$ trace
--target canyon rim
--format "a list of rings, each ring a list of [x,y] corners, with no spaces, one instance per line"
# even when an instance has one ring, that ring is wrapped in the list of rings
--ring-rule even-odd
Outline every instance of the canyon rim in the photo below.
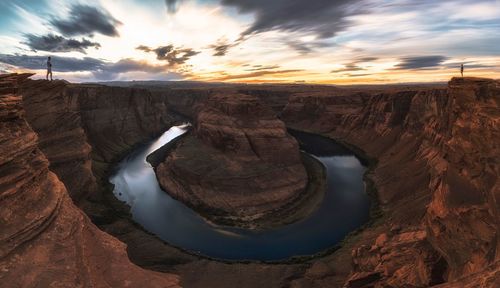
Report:
[[[0,287],[112,287],[295,288],[500,287],[500,56],[498,52],[500,5],[496,0],[395,1],[361,0],[351,1],[314,0],[310,1],[182,0],[134,1],[47,1],[8,0],[0,3]]]

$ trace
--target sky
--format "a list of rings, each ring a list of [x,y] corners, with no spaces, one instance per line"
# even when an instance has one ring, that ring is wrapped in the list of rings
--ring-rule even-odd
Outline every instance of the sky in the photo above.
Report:
[[[500,0],[233,0],[51,0],[1,0],[0,5],[0,73],[13,72],[32,72],[37,74],[35,78],[45,78],[47,56],[51,56],[54,77],[77,82],[145,80],[188,80],[218,82],[275,83],[372,84],[446,81],[459,74],[460,65],[465,64],[465,76],[500,78]]]

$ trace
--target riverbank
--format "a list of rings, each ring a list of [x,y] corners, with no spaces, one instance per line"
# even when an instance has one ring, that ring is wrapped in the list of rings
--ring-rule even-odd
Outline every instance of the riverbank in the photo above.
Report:
[[[255,219],[239,219],[200,204],[184,203],[194,210],[208,222],[214,225],[236,227],[257,231],[271,229],[279,227],[299,221],[306,218],[318,208],[324,197],[326,190],[326,170],[323,164],[314,157],[302,151],[301,158],[308,175],[308,182],[304,191],[298,194],[296,198],[291,200],[285,205]],[[179,138],[166,144],[148,156],[147,161],[152,165],[155,172],[158,166],[166,157],[169,151],[177,146],[182,137]],[[174,195],[170,196],[175,199]]]
[[[176,248],[180,243],[174,244],[169,241],[161,240],[163,248],[159,249],[157,245],[155,249],[145,244],[136,243],[138,239],[158,239],[159,236],[154,233],[147,232],[145,227],[140,224],[135,223],[132,219],[132,215],[128,212],[130,210],[128,206],[114,197],[113,193],[108,190],[107,197],[110,205],[114,206],[114,210],[113,216],[117,217],[116,210],[121,210],[119,219],[121,216],[122,220],[115,219],[116,223],[109,225],[105,224],[101,226],[107,232],[118,236],[129,245],[129,250],[131,255],[131,259],[134,259],[134,262],[144,267],[157,270],[157,263],[154,267],[150,267],[151,260],[147,260],[152,257],[150,253],[155,253],[163,256],[157,256],[163,259],[163,263],[159,267],[165,267],[166,263],[174,262],[179,264],[185,261],[190,262],[194,261],[196,259],[201,260],[205,259],[214,260],[221,263],[230,263],[234,264],[253,263],[255,264],[260,263],[264,265],[269,264],[282,265],[286,264],[303,265],[314,259],[318,259],[322,257],[330,254],[339,249],[339,244],[323,248],[318,252],[298,253],[294,255],[306,255],[304,256],[292,256],[283,258],[283,260],[243,260],[246,259],[252,259],[243,257],[238,260],[222,260],[218,257],[207,257],[195,249],[190,249]],[[296,201],[297,207],[297,211],[292,207],[287,207],[296,212],[300,213],[287,214],[287,211],[279,211],[287,215],[303,215],[316,210],[315,205],[301,205],[300,201]],[[311,157],[304,153],[305,159],[303,160],[309,162],[307,166],[318,166],[314,163],[319,164],[320,171],[325,172],[325,167],[323,167],[323,163],[319,162],[315,157]],[[183,137],[179,137],[168,145],[163,146],[164,150],[168,150],[167,148],[175,147],[175,142],[181,140]],[[342,155],[341,151],[337,151],[336,149],[345,149],[336,145],[337,146],[332,153],[337,156],[341,156]],[[318,197],[316,203],[320,203],[324,202],[322,197]],[[345,156],[354,155],[347,150],[346,150]],[[281,224],[284,222],[286,218],[279,219]],[[303,200],[305,201],[315,202],[307,198]],[[325,175],[318,178],[321,179],[326,179]],[[132,243],[126,240],[129,236],[132,242]],[[166,271],[165,268],[160,268],[160,271]],[[332,198],[327,202],[336,203],[336,201],[331,202]],[[337,216],[332,219],[342,219]],[[312,137],[317,137],[317,135],[311,134]],[[141,251],[138,249],[140,246],[143,250]],[[334,183],[332,187],[337,187]],[[298,211],[301,207],[303,211]],[[310,223],[317,223],[316,219],[315,221]],[[155,219],[162,220],[159,218],[155,217]],[[161,194],[166,192],[160,191]],[[330,155],[322,155],[327,157]],[[152,160],[150,156],[148,160]],[[311,181],[311,183],[315,183],[315,181]],[[303,224],[307,226],[311,224]],[[318,193],[314,194],[311,195],[318,195]],[[295,219],[290,220],[295,222]],[[149,252],[143,252],[146,251],[152,250]],[[319,220],[320,223],[323,220]]]
[[[365,190],[371,200],[370,217],[369,222],[364,225],[360,229],[371,225],[374,221],[382,216],[382,212],[379,203],[377,188],[373,179],[373,173],[378,163],[378,159],[371,156],[364,150],[357,146],[340,139],[331,136],[327,134],[299,128],[288,125],[287,128],[290,134],[296,137],[296,136],[303,137],[303,134],[323,137],[326,142],[331,141],[338,144],[341,147],[335,147],[334,150],[330,149],[331,145],[320,145],[326,143],[317,143],[316,147],[320,147],[320,150],[315,151],[320,154],[325,153],[335,153],[340,155],[348,152],[353,153],[358,160],[367,168],[362,179],[365,183]],[[306,143],[298,141],[302,148]]]
[[[497,97],[498,85],[486,80],[463,79],[451,81],[449,91],[426,91],[398,94],[378,94],[370,92],[358,101],[357,94],[343,98],[334,93],[325,100],[310,97],[309,91],[301,98],[291,97],[287,123],[300,124],[302,128],[328,133],[330,138],[341,139],[360,147],[378,159],[380,164],[366,175],[366,181],[373,179],[376,184],[367,184],[368,188],[376,185],[378,192],[367,192],[378,197],[383,215],[353,232],[332,249],[325,249],[322,255],[310,255],[307,259],[300,257],[294,265],[291,259],[271,265],[258,261],[223,261],[200,256],[191,256],[194,252],[182,251],[151,233],[133,220],[128,207],[115,198],[110,189],[105,196],[123,206],[126,212],[122,218],[106,202],[95,198],[90,205],[106,211],[107,215],[90,215],[99,228],[125,242],[129,258],[144,269],[175,273],[180,276],[183,287],[348,287],[357,285],[363,281],[369,285],[390,285],[399,287],[404,283],[419,287],[425,287],[444,282],[457,280],[456,275],[485,275],[476,272],[490,264],[490,250],[484,248],[495,247],[491,210],[491,181],[498,178],[490,163],[498,153],[491,144],[496,134],[494,101]],[[97,178],[120,150],[148,138],[168,126],[162,119],[172,118],[162,108],[163,98],[152,99],[145,91],[139,93],[126,90],[113,91],[82,87],[78,94],[66,92],[49,93],[39,81],[29,88],[35,102],[23,101],[26,107],[33,105],[31,111],[43,111],[42,115],[32,114],[28,121],[35,128],[43,147],[57,148],[43,151],[55,172],[67,188],[70,195],[78,195],[91,167]],[[468,264],[472,258],[477,265],[464,265],[455,261],[457,254]],[[39,124],[50,118],[44,115],[57,115],[57,121],[46,121],[47,127]],[[101,175],[99,187],[109,186],[107,179]],[[477,194],[473,187],[486,188],[485,194]],[[98,168],[97,159],[103,159],[103,169]],[[58,161],[60,153],[65,154],[64,163]],[[84,155],[83,162],[70,157]],[[102,253],[86,245],[86,251]],[[191,92],[187,91],[178,98],[185,99]],[[465,196],[461,187],[471,187]],[[86,168],[80,173],[70,167]],[[37,242],[29,241],[29,246],[37,247]],[[67,174],[78,181],[67,181]],[[447,217],[441,217],[435,212],[446,213]],[[75,128],[78,133],[65,133]],[[32,211],[26,204],[23,210]],[[489,172],[478,176],[478,171]],[[126,263],[112,260],[113,264]],[[332,111],[334,115],[328,114],[322,111]],[[79,137],[53,137],[59,135]],[[470,147],[469,143],[482,143]],[[84,146],[72,145],[83,142]],[[437,226],[447,228],[434,230]],[[293,117],[304,117],[304,121]],[[487,243],[481,247],[476,243]]]
[[[210,214],[210,209],[200,210],[200,215],[209,221],[219,225],[242,228],[257,231],[269,230],[280,227],[300,221],[306,218],[314,212],[319,206],[323,200],[326,192],[326,169],[322,163],[312,156],[302,151],[301,157],[308,176],[308,182],[304,191],[299,194],[297,198],[293,199],[279,209],[271,211],[257,219],[245,219],[245,221],[236,218],[214,215]]]
[[[276,228],[257,231],[239,228],[232,226],[208,225],[200,213],[173,199],[158,186],[157,178],[152,167],[143,164],[149,154],[165,145],[165,140],[178,133],[174,130],[168,132],[149,146],[134,152],[121,164],[112,181],[119,188],[114,192],[116,197],[132,205],[133,217],[146,229],[174,246],[180,246],[197,254],[208,255],[217,259],[226,259],[239,262],[245,259],[278,262],[284,259],[293,260],[298,255],[311,255],[329,249],[344,238],[346,234],[355,229],[367,221],[370,205],[362,180],[365,169],[350,151],[332,141],[323,145],[330,146],[332,151],[323,155],[306,147],[305,151],[314,153],[314,157],[304,154],[307,166],[317,166],[323,175],[312,179],[310,187],[313,191],[317,188],[328,186],[328,193],[303,193],[303,197],[285,209],[274,212],[282,213],[282,217],[276,213]],[[311,134],[312,139],[305,140],[315,146],[314,138],[323,139]],[[204,241],[194,240],[191,235],[199,235]],[[296,222],[289,225],[283,224],[286,220]],[[326,179],[329,184],[317,185]],[[265,247],[276,247],[272,252]],[[332,221],[332,219],[344,219],[344,221]],[[304,205],[304,201],[308,204],[313,203],[317,205]],[[329,172],[326,176],[326,168]]]

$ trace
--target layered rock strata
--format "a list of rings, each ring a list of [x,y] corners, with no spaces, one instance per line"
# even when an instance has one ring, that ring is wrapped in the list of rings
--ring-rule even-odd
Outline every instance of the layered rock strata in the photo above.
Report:
[[[364,106],[346,110],[343,99],[336,103],[335,96],[331,100],[330,109],[340,114],[340,121],[318,120],[332,125],[310,126],[299,119],[294,122],[294,115],[315,106],[315,99],[302,98],[293,100],[283,114],[289,125],[299,128],[321,132],[359,147],[380,161],[371,176],[378,191],[378,197],[384,217],[359,235],[356,242],[337,253],[337,257],[351,249],[352,273],[345,287],[426,287],[445,282],[463,281],[469,283],[468,276],[478,278],[478,287],[495,287],[490,284],[500,280],[500,271],[493,273],[498,267],[498,233],[499,229],[498,202],[500,195],[499,173],[500,113],[498,108],[500,93],[500,83],[494,80],[471,78],[453,78],[447,89],[383,93],[370,97]],[[489,275],[487,281],[481,282],[477,274],[484,270]],[[326,262],[336,263],[336,258],[327,256]],[[333,282],[338,280],[332,275],[329,279]]]
[[[298,198],[307,185],[307,175],[301,160],[297,142],[286,131],[284,124],[274,116],[274,112],[269,108],[261,104],[256,97],[240,94],[227,95],[216,94],[199,104],[195,124],[195,130],[193,134],[180,141],[176,148],[157,169],[157,176],[162,187],[176,198],[202,211],[207,211],[206,216],[214,215],[211,219],[220,222],[226,220],[243,225],[264,217]]]
[[[78,203],[85,199],[88,195],[96,193],[98,187],[92,171],[91,147],[88,143],[86,135],[83,128],[78,106],[78,98],[66,94],[68,83],[64,81],[59,81],[27,80],[22,83],[20,89],[27,120],[38,135],[38,146],[49,160],[50,168],[65,184],[74,202]]]
[[[26,121],[21,96],[17,95],[19,82],[24,80],[28,75],[1,75],[0,80],[0,120],[1,125],[0,160],[0,217],[0,275],[1,283],[13,287],[143,287],[146,280],[148,287],[177,287],[178,281],[176,275],[164,274],[144,270],[130,263],[125,252],[125,245],[114,238],[100,231],[71,201],[64,185],[53,172],[49,171],[49,163],[43,153],[38,148],[38,138]]]
[[[20,88],[26,113],[27,120],[39,136],[40,148],[49,159],[50,167],[65,184],[74,202],[79,203],[90,195],[95,197],[98,190],[98,180],[102,179],[109,169],[108,165],[121,157],[135,145],[158,135],[177,121],[178,117],[168,110],[163,97],[142,89],[130,88],[111,87],[96,85],[76,85],[61,81],[28,80],[23,82]]]
[[[452,79],[448,89],[403,89],[406,91],[353,93],[334,89],[327,93],[291,92],[276,96],[271,101],[278,114],[285,97],[291,99],[281,116],[289,126],[323,134],[355,145],[380,161],[369,177],[377,187],[382,217],[374,220],[369,227],[348,238],[335,253],[303,263],[290,265],[242,264],[228,264],[190,256],[161,242],[112,210],[102,228],[127,242],[129,255],[134,262],[151,269],[174,272],[181,275],[182,284],[189,287],[407,287],[496,287],[500,279],[498,244],[498,198],[499,82],[487,79]],[[203,110],[197,106],[215,91],[188,90],[163,92],[127,88],[122,90],[92,85],[77,85],[59,82],[21,81],[21,94],[27,95],[22,104],[17,94],[16,80],[1,76],[0,111],[2,140],[0,174],[2,202],[0,230],[1,240],[0,275],[1,283],[13,283],[13,287],[46,286],[141,286],[168,278],[160,287],[172,285],[170,275],[146,272],[130,264],[124,253],[123,244],[96,229],[64,196],[62,184],[47,169],[47,161],[36,146],[40,145],[49,160],[53,157],[63,167],[74,160],[84,166],[96,155],[91,172],[86,168],[74,173],[83,179],[91,179],[106,169],[109,159],[116,159],[135,144],[161,132],[152,122],[158,121],[158,111],[166,121],[175,114],[168,108],[173,108],[195,120]],[[69,190],[85,192],[83,186],[73,184],[50,162]],[[127,133],[126,126],[135,127],[131,137],[125,137],[124,145],[114,145],[113,139]],[[26,118],[38,134],[40,142],[22,119],[23,105],[27,112]],[[57,145],[57,133],[69,143],[51,151],[51,145]],[[194,140],[211,148],[212,143],[194,136]],[[110,137],[91,136],[93,129]],[[51,127],[49,119],[64,119]],[[148,113],[134,110],[137,103],[141,109],[150,109]],[[65,128],[52,133],[58,124]],[[90,205],[109,205],[104,202],[97,202]],[[124,273],[131,283],[124,283]],[[58,116],[42,115],[47,111]],[[258,97],[268,97],[263,91]],[[59,244],[52,244],[63,236]]]

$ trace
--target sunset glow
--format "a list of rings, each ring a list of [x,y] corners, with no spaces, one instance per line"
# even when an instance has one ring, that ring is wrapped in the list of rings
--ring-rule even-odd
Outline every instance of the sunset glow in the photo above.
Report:
[[[45,60],[48,55],[53,57],[54,77],[76,82],[123,80],[196,80],[200,81],[261,83],[270,82],[295,82],[345,84],[368,83],[427,82],[445,81],[459,74],[460,64],[464,63],[467,76],[500,78],[500,0],[474,0],[416,1],[409,0],[381,1],[374,0],[334,1],[320,0],[312,1],[190,0],[180,1],[162,0],[150,1],[128,0],[123,1],[101,0],[79,2],[64,0],[7,0],[0,3],[0,72],[16,72],[33,71],[40,77],[45,77]]]

